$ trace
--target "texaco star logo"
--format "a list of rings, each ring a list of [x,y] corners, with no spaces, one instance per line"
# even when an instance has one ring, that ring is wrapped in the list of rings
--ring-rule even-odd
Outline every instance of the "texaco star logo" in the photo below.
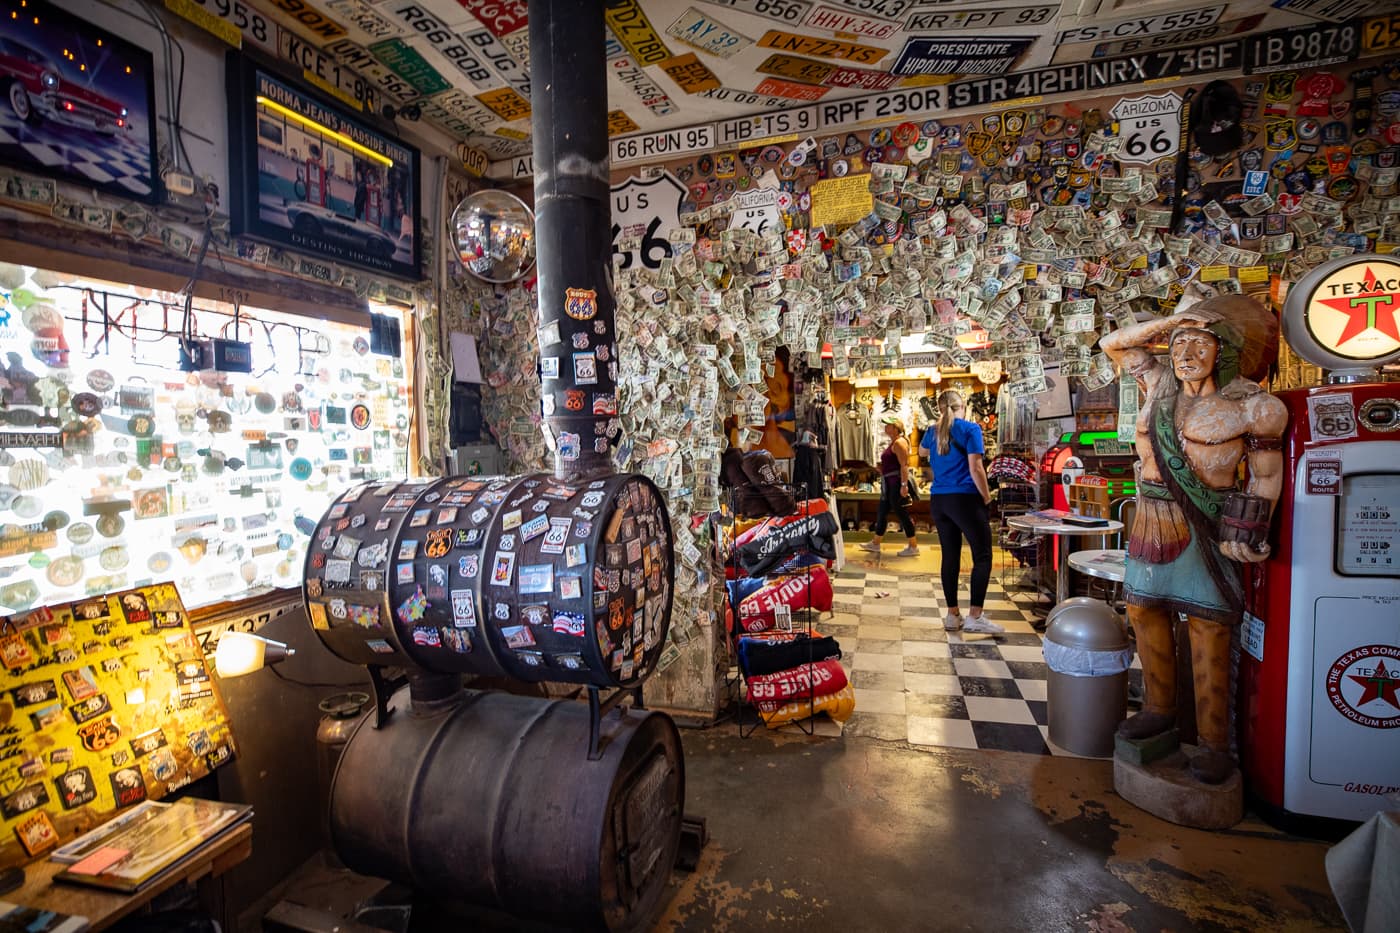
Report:
[[[1400,727],[1400,647],[1389,645],[1370,645],[1356,648],[1340,657],[1329,670],[1326,681],[1327,694],[1333,705],[1343,716],[1355,723],[1372,728],[1384,729]]]
[[[1386,288],[1385,284],[1379,280],[1371,268],[1367,267],[1357,294],[1319,300],[1317,303],[1347,315],[1346,325],[1334,343],[1338,348],[1369,330],[1375,330],[1395,341],[1400,343],[1400,327],[1397,323],[1397,314],[1400,310],[1400,294]]]

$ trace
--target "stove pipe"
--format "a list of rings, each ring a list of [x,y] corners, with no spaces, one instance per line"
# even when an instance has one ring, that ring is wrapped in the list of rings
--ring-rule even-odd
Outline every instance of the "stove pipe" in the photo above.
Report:
[[[528,0],[539,314],[542,359],[556,357],[559,375],[542,378],[544,420],[555,446],[555,475],[561,477],[612,472],[611,449],[618,438],[616,387],[615,302],[611,287],[612,237],[611,233],[604,20],[602,0]]]

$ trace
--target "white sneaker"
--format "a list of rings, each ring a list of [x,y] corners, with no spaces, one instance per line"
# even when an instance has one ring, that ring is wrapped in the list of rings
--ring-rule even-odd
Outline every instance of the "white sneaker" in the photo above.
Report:
[[[943,622],[945,630],[954,631],[961,629],[964,625],[964,621],[961,614],[950,612],[945,615]]]
[[[1005,633],[1004,627],[987,619],[984,615],[968,616],[963,623],[962,629],[964,633],[985,634],[996,635]]]
[[[896,556],[903,557],[908,557],[917,556],[921,553],[919,547],[907,546],[896,553]]]
[[[868,552],[879,553],[881,549],[881,545],[872,541],[867,541],[858,545],[858,548]]]

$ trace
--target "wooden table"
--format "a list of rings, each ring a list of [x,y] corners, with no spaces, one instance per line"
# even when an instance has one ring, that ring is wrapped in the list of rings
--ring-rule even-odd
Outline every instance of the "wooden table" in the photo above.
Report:
[[[0,896],[2,900],[25,906],[87,917],[93,931],[104,930],[139,910],[159,894],[179,884],[222,874],[249,857],[252,852],[252,825],[246,821],[195,850],[141,890],[131,895],[94,887],[53,882],[54,875],[67,866],[46,858],[25,867],[26,881],[20,888]]]

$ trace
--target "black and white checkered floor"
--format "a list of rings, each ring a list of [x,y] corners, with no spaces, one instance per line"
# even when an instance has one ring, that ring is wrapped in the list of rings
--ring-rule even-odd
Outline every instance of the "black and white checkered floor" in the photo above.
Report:
[[[838,638],[855,691],[856,710],[845,726],[844,733],[924,745],[999,750],[1038,754],[1072,755],[1048,741],[1047,670],[1042,653],[1040,636],[1034,629],[1033,596],[1025,591],[1008,592],[1004,584],[1019,574],[1014,567],[1003,574],[1003,555],[998,551],[984,612],[1007,631],[998,636],[946,632],[941,624],[945,610],[937,580],[938,548],[925,546],[918,557],[900,558],[893,555],[900,545],[886,547],[879,560],[851,545],[845,568],[833,577],[834,614],[816,621],[815,629]],[[966,613],[966,578],[964,574],[963,605]],[[965,552],[963,566],[970,567],[970,557]],[[1138,682],[1138,670],[1129,675]]]
[[[131,197],[146,198],[151,194],[150,156],[140,148],[139,137],[107,139],[94,132],[70,132],[65,139],[47,126],[36,129],[19,123],[11,116],[0,121],[0,159],[21,164],[38,164],[51,169],[55,168],[95,185],[110,186]]]

